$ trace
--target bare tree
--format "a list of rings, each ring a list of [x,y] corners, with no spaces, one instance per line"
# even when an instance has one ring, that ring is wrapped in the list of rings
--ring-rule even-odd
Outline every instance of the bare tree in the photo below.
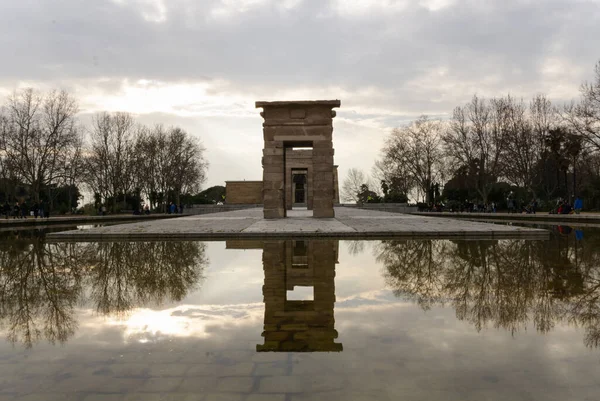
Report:
[[[6,158],[7,165],[19,179],[30,185],[35,201],[39,201],[39,194],[43,188],[56,183],[65,177],[70,151],[76,146],[78,138],[75,116],[78,110],[75,100],[65,91],[52,91],[43,95],[31,89],[25,89],[15,93],[9,98],[2,130],[2,149]]]
[[[492,187],[502,172],[503,162],[502,158],[505,145],[505,128],[503,118],[506,106],[502,100],[493,100],[490,105],[484,99],[474,96],[471,102],[464,106],[455,108],[449,129],[443,138],[447,155],[459,166],[468,166],[475,171],[476,181],[475,187],[484,202],[487,203]]]
[[[536,136],[543,136],[547,134],[549,130],[555,127],[559,121],[559,117],[557,109],[552,104],[545,94],[538,94],[531,100],[529,109],[531,122]]]
[[[372,175],[375,177],[388,188],[388,193],[393,193],[397,195],[407,196],[413,188],[415,183],[411,168],[408,162],[408,155],[409,149],[406,141],[395,141],[396,137],[392,134],[386,140],[386,144],[381,151],[383,158],[375,162]]]
[[[161,125],[157,125],[152,129],[142,127],[137,135],[135,148],[138,184],[150,201],[152,207],[159,207],[164,211],[165,203],[169,199],[179,204],[181,194],[199,191],[201,184],[205,181],[208,164],[204,157],[205,150],[200,141],[190,135],[179,127],[174,127],[166,129]]]
[[[174,127],[170,129],[168,139],[169,167],[169,185],[175,196],[176,203],[180,205],[180,194],[199,191],[201,185],[206,179],[206,171],[208,164],[203,156],[204,148],[199,141],[192,137],[179,127]]]
[[[394,129],[386,142],[383,152],[385,162],[397,168],[402,166],[410,176],[412,182],[416,183],[418,189],[428,203],[433,201],[431,188],[436,181],[441,178],[443,167],[442,128],[441,122],[437,120],[431,120],[425,115],[405,127]]]
[[[342,188],[342,198],[344,202],[358,202],[359,197],[358,195],[361,191],[361,186],[366,183],[365,174],[360,170],[356,168],[352,168],[348,170],[348,174],[345,179]]]
[[[167,144],[167,132],[162,125],[157,125],[151,129],[145,127],[141,127],[136,138],[136,165],[138,168],[138,176],[140,180],[140,186],[149,200],[152,208],[156,208],[160,204],[164,203],[164,198],[168,189],[167,180],[168,163]]]
[[[540,176],[538,172],[544,149],[544,139],[552,125],[553,116],[551,104],[543,95],[539,95],[532,100],[529,109],[531,114],[527,114],[527,108],[522,100],[518,101],[510,97],[505,98],[505,112],[504,116],[506,132],[505,131],[506,145],[504,158],[504,176],[510,183],[529,190],[535,197],[535,188],[540,184],[536,181]]]
[[[68,187],[69,210],[71,211],[73,207],[77,207],[77,202],[72,203],[72,192],[75,188],[77,184],[81,183],[82,179],[85,175],[85,162],[83,152],[83,137],[79,133],[83,132],[83,129],[77,129],[78,134],[71,149],[68,149],[65,161],[66,164],[63,167],[65,172],[62,184]]]
[[[4,193],[8,194],[12,186],[10,183],[15,181],[14,170],[9,167],[8,160],[6,154],[3,150],[0,154],[0,178],[2,181],[2,185]],[[5,112],[3,109],[0,109],[0,150],[6,149],[6,138],[8,134],[10,126],[9,121]]]
[[[600,60],[595,67],[595,76],[593,82],[586,82],[582,84],[580,90],[582,99],[578,102],[572,102],[564,106],[561,115],[563,120],[573,132],[577,133],[585,140],[585,144],[596,151],[600,150]]]
[[[99,194],[104,201],[112,197],[113,209],[117,208],[117,196],[122,195],[124,203],[126,195],[133,188],[135,175],[134,150],[134,132],[135,124],[132,116],[127,113],[116,113],[112,115],[108,113],[102,113],[95,116],[91,133],[91,142],[85,159],[86,171],[85,181],[92,191]]]

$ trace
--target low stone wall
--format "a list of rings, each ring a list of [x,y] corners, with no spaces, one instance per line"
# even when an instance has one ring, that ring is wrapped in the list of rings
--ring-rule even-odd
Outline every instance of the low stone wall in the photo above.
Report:
[[[176,215],[162,214],[153,214],[148,215],[118,214],[111,214],[103,216],[71,215],[64,215],[52,216],[49,218],[34,218],[29,216],[24,219],[16,219],[10,218],[8,219],[0,218],[0,228],[17,227],[38,227],[50,225],[76,225],[99,224],[117,223],[132,222],[144,220],[148,220],[167,219],[177,217]]]
[[[528,221],[537,223],[540,222],[551,222],[556,225],[583,224],[600,224],[600,214],[593,213],[571,214],[549,214],[546,212],[542,212],[534,214],[514,213],[483,213],[475,212],[471,213],[467,212],[418,212],[413,214],[421,216],[444,217],[480,220],[492,220],[515,221],[519,221],[523,222]]]
[[[226,202],[230,205],[244,205],[251,204],[249,205],[261,204],[263,201],[263,181],[226,181]]]
[[[258,207],[262,207],[262,204],[246,204],[232,205],[228,204],[220,205],[212,205],[209,204],[205,205],[197,205],[188,208],[184,208],[183,215],[193,215],[224,212],[239,210],[248,209]]]
[[[367,204],[357,205],[356,207],[361,209],[381,211],[387,212],[398,213],[416,213],[419,209],[415,206],[410,206],[405,203],[371,203]]]

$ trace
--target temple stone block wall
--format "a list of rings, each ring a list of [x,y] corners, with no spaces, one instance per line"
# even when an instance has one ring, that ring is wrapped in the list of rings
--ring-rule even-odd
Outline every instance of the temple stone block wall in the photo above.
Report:
[[[226,181],[226,204],[263,204],[263,181]]]
[[[264,108],[261,115],[264,119],[263,126],[264,145],[262,162],[263,168],[263,194],[264,218],[282,218],[286,216],[286,166],[285,149],[297,147],[312,147],[312,205],[314,217],[334,217],[333,203],[335,198],[334,189],[334,172],[333,161],[334,151],[332,141],[333,127],[332,120],[336,113],[331,109],[340,106],[339,100],[321,101],[256,102],[256,107]]]
[[[226,249],[236,249],[240,250],[253,249],[263,249],[263,240],[258,240],[238,239],[240,240],[235,239],[226,240]]]

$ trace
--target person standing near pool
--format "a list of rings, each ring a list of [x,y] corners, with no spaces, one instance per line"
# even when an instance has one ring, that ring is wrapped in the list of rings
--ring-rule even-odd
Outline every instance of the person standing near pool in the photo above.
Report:
[[[581,211],[583,207],[583,203],[582,199],[578,196],[577,196],[574,203],[574,210],[576,214],[580,214]]]
[[[7,200],[5,202],[3,207],[3,211],[6,219],[8,219],[11,214],[11,207]]]

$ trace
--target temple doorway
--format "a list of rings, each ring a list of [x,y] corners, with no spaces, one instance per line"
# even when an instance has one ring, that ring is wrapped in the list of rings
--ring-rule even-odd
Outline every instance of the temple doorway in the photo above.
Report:
[[[308,172],[306,169],[298,170],[294,169],[292,172],[292,190],[293,208],[307,208],[308,181],[307,178]]]

